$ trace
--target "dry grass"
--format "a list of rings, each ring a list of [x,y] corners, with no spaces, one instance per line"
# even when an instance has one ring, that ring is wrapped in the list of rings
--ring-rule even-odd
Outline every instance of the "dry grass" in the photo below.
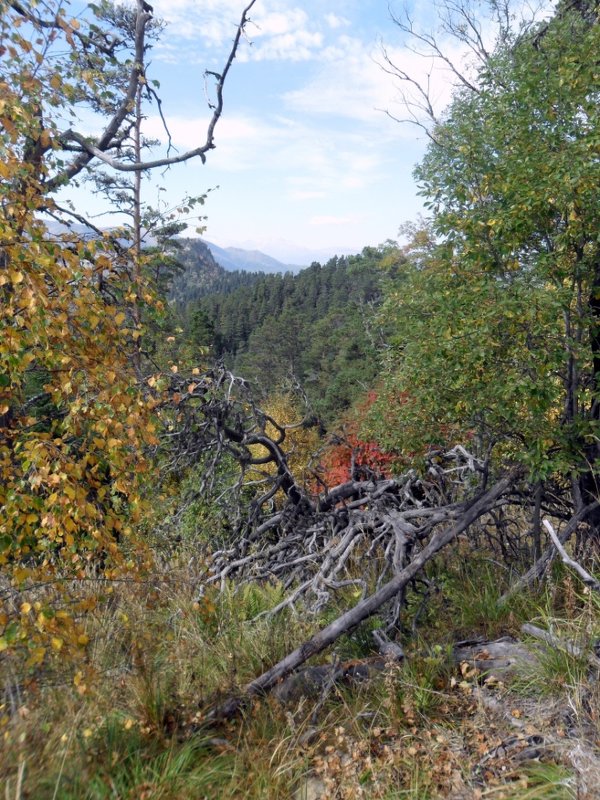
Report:
[[[499,685],[482,687],[478,674],[465,676],[452,667],[440,631],[446,626],[446,641],[451,640],[451,623],[458,604],[473,604],[461,619],[461,629],[481,630],[492,603],[490,581],[465,581],[462,597],[454,581],[449,597],[434,607],[404,668],[391,670],[366,685],[334,691],[313,720],[314,700],[284,708],[270,697],[254,704],[244,717],[214,728],[206,725],[205,708],[220,695],[234,691],[306,638],[317,623],[289,613],[273,620],[248,621],[257,613],[277,601],[281,589],[273,585],[196,600],[192,577],[171,567],[153,584],[115,584],[96,608],[89,611],[84,625],[91,641],[86,657],[76,664],[55,662],[26,672],[4,660],[5,695],[0,714],[3,745],[0,774],[6,800],[99,800],[104,797],[137,800],[300,798],[309,781],[328,798],[390,800],[397,798],[506,798],[547,800],[594,797],[600,782],[600,690],[587,674],[559,655],[537,675],[524,676],[513,689]],[[558,577],[551,593],[536,599],[538,614],[565,637],[582,641],[599,634],[596,602]],[[514,609],[497,618],[491,627],[495,633],[518,623]],[[543,737],[537,756],[527,751],[529,736]]]

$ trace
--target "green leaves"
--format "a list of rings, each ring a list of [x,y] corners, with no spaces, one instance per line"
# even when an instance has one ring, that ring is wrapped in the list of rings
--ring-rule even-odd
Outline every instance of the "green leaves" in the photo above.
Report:
[[[398,404],[392,430],[381,434],[400,439],[406,450],[422,448],[437,438],[473,433],[484,447],[500,441],[505,455],[526,459],[534,473],[577,468],[582,450],[598,426],[590,416],[597,389],[593,373],[594,333],[600,323],[588,298],[593,297],[600,255],[596,224],[600,214],[600,160],[598,156],[598,112],[597,53],[600,48],[599,25],[587,22],[574,10],[558,14],[541,34],[522,37],[515,45],[500,47],[478,77],[479,92],[460,89],[435,133],[426,157],[416,171],[427,205],[434,213],[428,253],[419,250],[407,285],[391,286],[383,310],[385,321],[395,326],[384,404],[407,394],[411,401]]]

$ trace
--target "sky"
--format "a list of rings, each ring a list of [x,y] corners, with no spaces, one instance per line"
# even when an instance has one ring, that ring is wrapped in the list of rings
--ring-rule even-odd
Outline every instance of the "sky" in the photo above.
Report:
[[[209,154],[206,165],[197,160],[155,174],[144,183],[144,198],[151,204],[176,205],[183,196],[209,193],[202,211],[207,217],[204,237],[218,245],[259,249],[289,264],[303,264],[396,239],[402,223],[415,220],[423,208],[411,172],[426,150],[427,137],[417,126],[395,122],[385,112],[403,116],[397,83],[381,67],[383,43],[393,61],[412,73],[423,77],[432,64],[403,47],[399,31],[391,19],[387,0],[257,0],[225,89],[225,110],[216,130],[216,149]],[[159,80],[164,112],[175,147],[181,152],[204,143],[209,112],[204,69],[221,71],[246,0],[153,0],[155,16],[167,22],[163,35],[150,54],[149,78]],[[144,125],[145,134],[165,142],[165,133],[155,107],[149,107]],[[432,90],[441,107],[450,97],[449,75],[442,70],[435,73]],[[433,24],[430,4],[412,9],[416,20],[426,27]],[[100,209],[81,189],[76,202],[95,212]]]

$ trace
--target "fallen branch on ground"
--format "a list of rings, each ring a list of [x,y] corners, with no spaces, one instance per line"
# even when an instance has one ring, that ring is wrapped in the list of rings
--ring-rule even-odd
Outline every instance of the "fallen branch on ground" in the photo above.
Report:
[[[428,543],[399,573],[372,595],[358,603],[308,640],[244,688],[242,697],[231,698],[213,711],[211,716],[218,718],[228,717],[236,713],[250,698],[264,694],[274,687],[277,683],[312,657],[332,645],[341,635],[349,632],[360,623],[374,614],[386,603],[393,599],[424,566],[444,547],[454,540],[480,517],[492,508],[497,499],[509,490],[520,471],[515,470],[506,477],[497,482],[493,487],[469,503],[458,520],[451,526],[433,536]]]
[[[591,653],[586,653],[585,649],[573,642],[562,640],[553,634],[529,623],[522,624],[521,630],[525,633],[544,642],[555,649],[561,650],[577,658],[581,658],[585,657],[588,663],[597,670],[600,670],[600,658]]]

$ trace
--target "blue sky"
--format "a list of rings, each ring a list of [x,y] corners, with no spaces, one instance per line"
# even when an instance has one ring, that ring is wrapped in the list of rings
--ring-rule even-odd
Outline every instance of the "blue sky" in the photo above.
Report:
[[[184,194],[200,194],[213,187],[203,211],[208,215],[205,237],[222,246],[255,247],[290,263],[308,262],[315,257],[324,259],[337,252],[358,252],[366,245],[376,245],[396,236],[401,223],[415,219],[421,209],[411,171],[426,149],[426,136],[416,127],[393,122],[383,110],[402,115],[395,84],[376,62],[381,61],[380,42],[384,42],[393,59],[414,74],[424,75],[432,64],[401,47],[398,30],[390,18],[387,0],[258,0],[225,91],[225,111],[216,133],[217,149],[210,154],[206,166],[195,160],[155,175],[144,186],[146,201],[176,204]],[[221,69],[246,0],[154,0],[155,15],[168,23],[160,42],[152,51],[149,77],[160,80],[164,109],[175,146],[181,151],[203,143],[208,116],[203,69]],[[164,133],[155,109],[148,108],[145,134],[164,140]],[[435,73],[433,89],[441,105],[449,98],[448,74]],[[424,26],[433,25],[429,3],[413,11]],[[91,204],[80,190],[77,204]]]
[[[189,165],[173,178],[180,187],[192,191],[219,185],[205,206],[208,219],[206,237],[221,245],[255,246],[279,257],[294,258],[294,246],[320,251],[353,251],[396,237],[399,225],[418,210],[411,170],[425,148],[415,129],[404,130],[382,112],[392,104],[397,90],[375,62],[380,37],[392,42],[395,36],[386,0],[259,0],[250,14],[253,20],[226,89],[225,113],[217,131],[217,148],[205,165]],[[244,3],[239,0],[156,0],[155,12],[169,22],[163,45],[153,55],[171,118],[171,130],[179,147],[192,146],[201,130],[206,109],[201,78],[202,68],[219,66]]]

